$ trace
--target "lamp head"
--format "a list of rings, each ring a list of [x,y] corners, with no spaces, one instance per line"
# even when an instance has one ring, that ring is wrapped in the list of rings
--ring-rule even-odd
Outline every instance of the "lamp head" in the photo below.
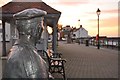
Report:
[[[100,15],[101,12],[99,8],[98,8],[96,12],[98,16],[99,15]]]

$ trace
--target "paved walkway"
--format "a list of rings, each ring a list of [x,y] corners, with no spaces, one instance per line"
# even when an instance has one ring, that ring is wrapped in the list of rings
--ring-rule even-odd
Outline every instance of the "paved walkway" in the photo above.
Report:
[[[85,46],[85,44],[82,44],[78,45],[77,43],[73,44],[72,42],[72,44],[68,44],[64,42],[59,42],[58,51],[62,53],[64,58],[66,58],[67,62],[65,65],[66,73],[66,77],[69,78],[118,78],[118,51],[114,50],[113,50],[102,48],[99,50],[95,47],[90,46],[88,47]]]
[[[106,49],[103,48],[99,50],[97,48],[89,46],[90,47],[86,47],[83,43],[82,45],[78,45],[77,43],[73,44],[68,44],[64,42],[59,42],[58,51],[62,53],[63,55],[63,59],[64,57],[67,61],[65,65],[66,77],[69,78],[117,78],[118,76],[118,51],[114,50]],[[2,60],[0,60],[0,78],[1,80],[2,66]]]

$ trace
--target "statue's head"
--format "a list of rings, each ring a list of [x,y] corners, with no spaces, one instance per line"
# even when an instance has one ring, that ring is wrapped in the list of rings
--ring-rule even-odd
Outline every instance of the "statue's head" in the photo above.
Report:
[[[13,16],[16,21],[17,28],[20,35],[27,35],[31,37],[36,39],[37,37],[37,39],[41,37],[42,32],[43,28],[43,20],[45,15],[47,14],[46,11],[41,10],[39,9],[34,8],[30,9],[27,9],[17,13],[13,15]]]

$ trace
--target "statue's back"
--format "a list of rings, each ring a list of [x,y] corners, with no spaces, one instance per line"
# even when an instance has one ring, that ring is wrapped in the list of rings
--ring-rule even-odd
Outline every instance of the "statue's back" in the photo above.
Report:
[[[25,45],[17,44],[14,46],[13,46],[9,55],[7,63],[5,69],[4,73],[3,78],[48,78],[48,74],[47,67],[45,61],[40,57],[42,56],[39,56],[36,50],[33,46],[29,45]]]

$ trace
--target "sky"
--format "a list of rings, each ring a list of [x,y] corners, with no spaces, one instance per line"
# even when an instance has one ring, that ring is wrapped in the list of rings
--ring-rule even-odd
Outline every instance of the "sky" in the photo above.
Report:
[[[103,0],[105,1],[101,0],[41,0],[43,1],[55,9],[61,12],[62,13],[58,23],[63,25],[63,27],[67,25],[70,25],[71,27],[75,27],[79,28],[79,25],[81,25],[87,30],[89,35],[92,36],[96,36],[98,32],[98,23],[97,21],[98,17],[96,13],[96,12],[98,8],[102,11],[101,12],[99,19],[100,19],[99,22],[99,31],[100,36],[104,36],[113,37],[118,36],[118,4],[119,0]],[[0,6],[4,5],[10,1],[12,0],[1,0],[0,2]],[[18,0],[20,1],[22,0]],[[78,21],[79,20],[81,21]]]

